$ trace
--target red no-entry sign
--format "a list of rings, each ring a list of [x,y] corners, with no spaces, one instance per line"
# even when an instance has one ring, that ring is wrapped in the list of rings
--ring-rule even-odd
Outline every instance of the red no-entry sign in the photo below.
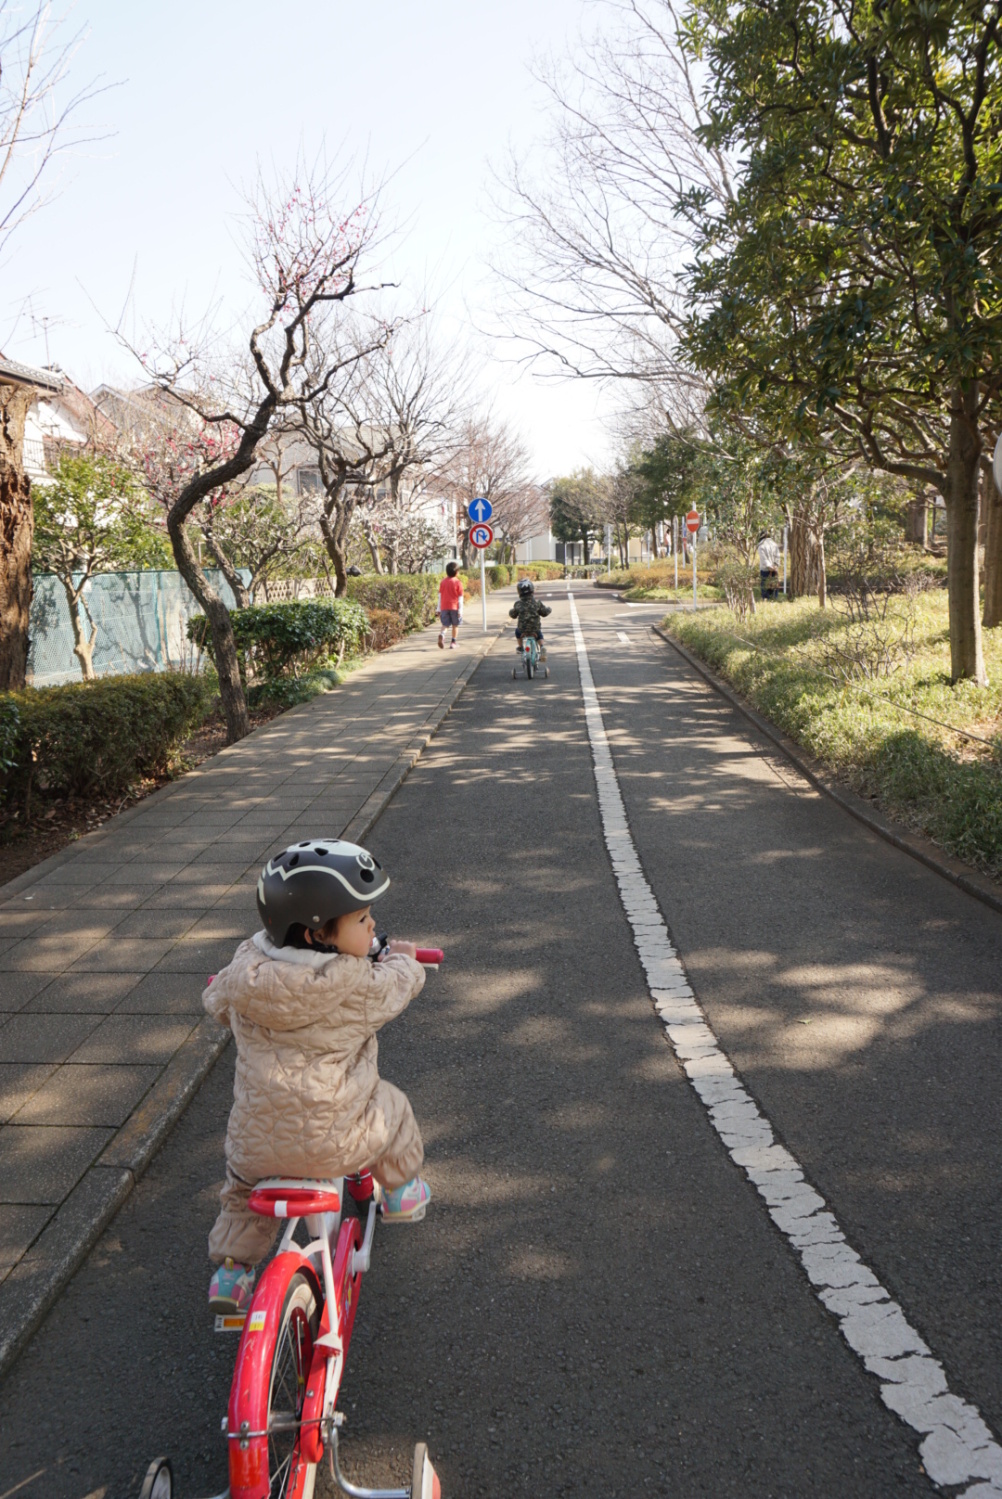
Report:
[[[691,534],[695,534],[699,530],[701,523],[701,518],[697,509],[692,509],[686,516],[686,525],[688,530]]]

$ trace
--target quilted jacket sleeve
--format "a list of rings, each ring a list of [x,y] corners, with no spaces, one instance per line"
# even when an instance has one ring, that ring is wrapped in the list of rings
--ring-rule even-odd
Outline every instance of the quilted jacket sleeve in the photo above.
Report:
[[[364,1020],[366,1032],[372,1034],[400,1014],[423,987],[425,980],[425,971],[418,962],[402,954],[394,954],[377,963],[365,962],[368,971],[361,990],[366,1014]]]

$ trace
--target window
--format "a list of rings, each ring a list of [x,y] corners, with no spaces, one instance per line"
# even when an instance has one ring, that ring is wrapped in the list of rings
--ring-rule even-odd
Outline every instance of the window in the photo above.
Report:
[[[296,474],[297,482],[297,490],[300,495],[317,494],[321,489],[321,481],[319,468],[313,467],[299,467]]]

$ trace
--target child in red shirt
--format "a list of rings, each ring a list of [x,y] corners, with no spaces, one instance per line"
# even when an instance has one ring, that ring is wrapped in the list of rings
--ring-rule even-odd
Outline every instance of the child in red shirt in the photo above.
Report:
[[[462,580],[458,577],[459,565],[457,561],[449,561],[446,566],[446,575],[439,587],[439,612],[441,627],[438,637],[438,646],[444,649],[446,629],[451,626],[450,648],[455,648],[457,643],[458,629],[462,621],[463,589]]]

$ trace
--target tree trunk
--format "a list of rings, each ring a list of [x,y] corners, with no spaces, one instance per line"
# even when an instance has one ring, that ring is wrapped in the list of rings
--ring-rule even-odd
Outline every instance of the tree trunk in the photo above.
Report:
[[[363,524],[363,533],[373,564],[374,570],[377,575],[383,575],[384,571],[379,546],[371,529]]]
[[[345,596],[347,589],[346,547],[339,538],[337,525],[332,525],[330,517],[322,510],[319,518],[326,551],[334,569],[335,577],[334,598],[341,598]]]
[[[988,629],[1002,624],[1002,498],[996,488],[992,477],[985,484],[984,493],[987,527],[985,551],[985,580],[983,624]]]
[[[69,609],[74,639],[73,653],[77,656],[84,680],[93,680],[95,676],[93,665],[93,654],[97,633],[97,627],[90,616],[83,598],[83,583],[78,588],[73,585],[72,578],[60,578]],[[85,635],[84,620],[82,616],[85,611],[90,628],[89,638]]]
[[[793,598],[806,596],[817,592],[820,607],[825,608],[827,595],[823,532],[819,541],[816,528],[806,510],[787,511],[788,541],[788,595]]]
[[[212,654],[218,675],[221,701],[227,725],[227,742],[231,744],[246,736],[250,728],[238,659],[229,612],[202,569],[183,523],[170,513],[167,524],[175,560],[185,582],[201,606],[209,624]]]
[[[251,595],[237,571],[218,542],[211,530],[202,528],[204,537],[209,551],[233,592],[237,608],[249,608],[252,601]]]
[[[586,529],[582,534],[583,556],[583,565],[589,566],[589,536]]]
[[[0,690],[14,690],[25,686],[29,646],[30,607],[32,596],[31,558],[33,534],[33,519],[29,480],[24,471],[23,448],[25,417],[36,395],[32,390],[3,385],[0,389]]]
[[[982,649],[977,545],[978,523],[978,486],[981,445],[977,424],[978,381],[971,381],[966,390],[958,386],[954,391],[951,407],[950,444],[944,496],[947,506],[949,625],[952,681],[972,680],[981,687],[988,683]]]

